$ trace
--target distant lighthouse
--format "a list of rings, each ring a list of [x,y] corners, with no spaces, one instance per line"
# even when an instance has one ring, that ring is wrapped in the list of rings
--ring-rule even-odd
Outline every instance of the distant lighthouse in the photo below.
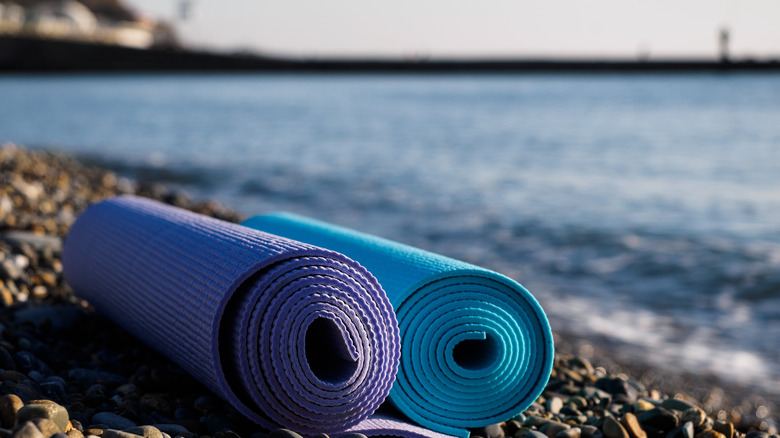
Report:
[[[726,63],[730,61],[729,54],[729,45],[730,35],[728,27],[721,27],[719,34],[719,39],[720,61]]]

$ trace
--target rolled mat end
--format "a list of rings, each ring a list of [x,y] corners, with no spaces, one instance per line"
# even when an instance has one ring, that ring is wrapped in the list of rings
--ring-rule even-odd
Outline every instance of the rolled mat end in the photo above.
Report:
[[[344,254],[358,261],[374,274],[388,294],[396,312],[402,337],[401,366],[389,399],[411,420],[436,431],[457,436],[468,436],[467,428],[481,427],[510,419],[525,410],[542,393],[552,371],[554,351],[552,331],[543,310],[535,298],[521,285],[508,277],[476,266],[385,239],[289,213],[276,213],[249,218],[243,225],[324,247]]]
[[[397,323],[390,304],[375,278],[356,262],[341,254],[218,220],[142,198],[127,196],[114,198],[93,205],[77,219],[66,240],[63,256],[64,276],[76,293],[135,336],[164,354],[213,391],[222,396],[246,416],[266,428],[285,427],[307,434],[342,432],[366,419],[387,398],[399,363],[400,341]]]

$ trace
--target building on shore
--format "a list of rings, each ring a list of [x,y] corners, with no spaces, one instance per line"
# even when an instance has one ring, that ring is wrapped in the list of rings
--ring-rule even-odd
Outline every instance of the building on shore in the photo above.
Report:
[[[0,0],[0,34],[97,43],[145,49],[147,48],[174,47],[178,45],[174,30],[169,24],[160,21],[138,17],[116,0],[85,0],[81,2],[74,0]]]

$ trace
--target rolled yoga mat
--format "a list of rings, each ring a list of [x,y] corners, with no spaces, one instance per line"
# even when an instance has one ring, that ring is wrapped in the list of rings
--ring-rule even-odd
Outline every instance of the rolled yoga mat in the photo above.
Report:
[[[504,421],[522,412],[541,394],[549,378],[553,362],[553,339],[548,321],[541,307],[530,293],[515,281],[489,270],[388,240],[289,213],[277,213],[250,218],[242,225],[337,251],[361,263],[379,280],[395,309],[401,331],[402,351],[399,373],[390,394],[391,401],[412,420],[433,430],[457,436],[468,436],[468,429]]]
[[[77,219],[66,239],[63,257],[65,278],[77,294],[147,344],[159,350],[249,418],[266,428],[285,427],[307,434],[342,432],[363,425],[366,432],[389,427],[387,421],[365,420],[386,398],[397,370],[400,348],[398,327],[390,303],[373,276],[355,262],[337,253],[136,197],[118,197],[93,205]],[[399,435],[420,436],[419,430],[401,430]]]

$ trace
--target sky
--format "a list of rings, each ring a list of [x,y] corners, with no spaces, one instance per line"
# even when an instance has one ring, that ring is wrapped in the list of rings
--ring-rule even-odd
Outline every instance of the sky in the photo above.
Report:
[[[309,58],[334,56],[403,58],[492,57],[644,57],[655,58],[688,56],[717,57],[719,30],[725,26],[730,30],[730,52],[733,57],[780,57],[780,0],[355,0],[191,0],[190,17],[184,21],[178,17],[178,0],[125,0],[133,9],[146,15],[175,22],[184,43],[190,47],[253,52]]]

